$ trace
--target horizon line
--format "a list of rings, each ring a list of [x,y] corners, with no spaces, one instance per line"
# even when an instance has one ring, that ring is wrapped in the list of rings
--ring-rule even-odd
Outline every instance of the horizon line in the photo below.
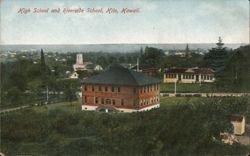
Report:
[[[123,45],[133,44],[133,45],[137,44],[141,45],[150,44],[160,45],[165,44],[215,44],[218,42],[203,42],[205,43],[199,42],[190,42],[186,43],[182,42],[183,43],[178,42],[174,43],[176,42],[173,42],[169,43],[79,43],[73,44],[75,43],[70,44],[66,43],[67,44],[62,44],[58,43],[54,44],[49,44],[45,43],[43,44],[39,43],[35,44],[4,44],[0,43],[0,45],[118,45],[125,44]],[[228,42],[229,43],[223,42],[225,44],[241,44],[248,45],[249,43],[244,42],[246,43]]]

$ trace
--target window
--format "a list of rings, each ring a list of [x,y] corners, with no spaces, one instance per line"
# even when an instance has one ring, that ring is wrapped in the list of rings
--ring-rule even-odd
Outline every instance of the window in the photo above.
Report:
[[[94,85],[92,85],[92,91],[94,91]]]
[[[113,85],[111,88],[112,93],[113,91],[114,93],[115,88]]]
[[[141,86],[140,91],[141,94],[143,90],[143,89]]]
[[[115,99],[113,99],[112,102],[113,105],[115,105]]]
[[[136,88],[133,88],[133,92],[136,93]]]
[[[108,90],[108,86],[105,86],[105,92],[109,91]]]
[[[121,99],[121,105],[124,105],[124,99]]]
[[[98,104],[98,97],[95,98],[95,103]]]
[[[85,95],[85,103],[87,103],[87,97]]]
[[[85,96],[82,96],[83,105],[85,102]]]
[[[111,104],[111,103],[110,99],[106,99],[106,104]]]
[[[152,93],[152,88],[153,88],[151,84],[150,86],[150,90]]]
[[[143,88],[144,90],[144,94],[146,91],[146,86],[144,86]]]
[[[192,75],[192,79],[194,79],[194,75]]]
[[[97,90],[102,91],[102,86],[100,84],[98,88],[100,88]]]
[[[149,88],[150,89],[148,85],[147,87],[147,92],[149,92]]]
[[[120,87],[116,88],[118,89],[118,92],[120,92]]]
[[[84,85],[84,90],[87,91],[87,85]]]
[[[101,99],[101,104],[104,104],[104,98]]]

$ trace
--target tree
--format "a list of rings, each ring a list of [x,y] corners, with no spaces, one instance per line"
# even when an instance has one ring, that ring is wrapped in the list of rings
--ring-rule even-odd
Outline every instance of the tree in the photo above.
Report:
[[[100,65],[104,68],[108,66],[108,62],[106,58],[103,56],[101,56],[97,58],[96,63]]]
[[[227,60],[229,55],[228,56],[228,52],[224,46],[223,48],[224,43],[222,43],[222,40],[220,36],[219,39],[219,40],[217,44],[216,43],[217,47],[216,48],[212,48],[206,55],[205,53],[204,60],[204,66],[207,67],[214,69],[216,72],[220,72],[225,66],[225,64]]]
[[[42,73],[46,72],[46,67],[45,60],[44,56],[43,49],[41,49],[41,61],[40,59],[41,63],[40,65],[41,65],[40,69],[41,67],[41,71]]]
[[[191,57],[189,46],[187,43],[185,51],[185,56],[187,57]]]
[[[226,63],[224,70],[221,72],[221,76],[217,79],[217,85],[222,88],[227,88],[231,90],[238,91],[247,92],[245,91],[250,91],[250,85],[249,81],[250,77],[250,68],[248,68],[250,65],[250,61],[249,63],[250,57],[250,53],[249,55],[250,48],[249,44],[248,46],[241,47],[233,51],[231,56],[230,57],[230,58]]]
[[[73,80],[67,80],[69,81],[65,81],[63,82],[64,88],[64,94],[65,100],[71,103],[72,105],[72,102],[75,98],[76,100],[76,94],[77,88],[76,84],[74,84]]]
[[[124,63],[125,61],[125,57],[124,56],[120,56],[118,60],[120,64],[121,63]]]
[[[147,47],[146,46],[145,51],[142,56],[141,61],[142,63],[152,65],[154,67],[158,68],[162,67],[162,64],[165,56],[162,50],[160,49],[155,48],[151,47]]]

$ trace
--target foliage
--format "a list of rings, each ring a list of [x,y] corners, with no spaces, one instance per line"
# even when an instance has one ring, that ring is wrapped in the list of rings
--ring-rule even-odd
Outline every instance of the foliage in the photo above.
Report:
[[[207,67],[214,69],[216,71],[220,71],[225,67],[226,61],[227,60],[229,55],[227,50],[225,49],[227,48],[212,48],[206,55],[205,53],[204,60],[204,66]]]
[[[221,76],[218,78],[217,82],[217,86],[221,88],[228,88],[228,89],[233,91],[238,90],[242,92],[249,92],[250,90],[250,82],[249,84],[250,76],[250,68],[248,68],[250,65],[250,61],[249,63],[250,57],[250,47],[249,45],[247,46],[241,47],[233,51],[233,52],[229,60],[227,61],[225,69],[221,72]]]
[[[16,155],[21,153],[37,155],[46,153],[46,155],[218,155],[218,153],[225,155],[246,154],[246,147],[238,145],[226,145],[219,141],[214,141],[212,137],[219,138],[219,132],[232,131],[232,126],[229,121],[228,117],[232,114],[244,114],[250,106],[248,98],[208,98],[203,100],[191,101],[185,101],[175,105],[170,105],[153,111],[129,114],[123,113],[114,113],[108,114],[104,113],[73,111],[69,111],[69,107],[75,107],[71,105],[67,107],[63,106],[53,109],[46,106],[4,115],[1,116],[2,130],[2,151],[8,155]],[[15,144],[16,150],[12,150]],[[162,105],[168,104],[163,101]],[[29,153],[32,148],[33,153]],[[28,149],[26,145],[30,145]],[[80,105],[77,109],[80,110]]]
[[[141,57],[141,62],[144,64],[152,65],[154,67],[158,68],[162,67],[162,64],[161,64],[163,61],[165,55],[161,49],[159,49],[151,47],[146,47],[142,56]]]
[[[172,55],[174,56],[169,55],[171,56],[166,56],[163,63],[165,68],[177,67],[181,67],[185,68],[190,67],[201,67],[203,62],[203,56],[199,54],[193,53],[191,53],[189,57],[182,57],[176,56]]]

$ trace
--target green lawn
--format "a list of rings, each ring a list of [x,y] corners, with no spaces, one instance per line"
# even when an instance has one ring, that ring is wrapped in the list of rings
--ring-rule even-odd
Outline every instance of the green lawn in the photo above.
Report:
[[[52,110],[56,110],[57,109],[65,111],[72,112],[72,113],[81,111],[81,102],[79,101],[75,101],[71,103],[67,102],[55,104],[46,105],[32,108],[35,112],[40,113],[47,112]],[[203,100],[205,98],[201,97],[161,97],[160,100],[161,107],[159,108],[164,108],[170,106],[186,104],[192,104]]]
[[[189,84],[177,83],[176,89],[177,87],[177,93],[189,93],[187,92],[199,93],[203,92],[204,93],[211,92],[215,92],[216,90],[215,85],[213,84],[208,83],[200,84]],[[160,90],[161,92],[174,93],[175,85],[174,83],[164,83],[160,86],[161,88]]]
[[[161,97],[160,100],[161,107],[159,108],[162,108],[170,106],[179,105],[188,104],[192,104],[203,100],[205,98],[199,97]]]
[[[75,101],[71,103],[70,102],[66,102],[54,104],[52,104],[41,106],[31,108],[36,112],[39,113],[39,112],[43,113],[41,112],[45,112],[57,109],[66,111],[71,112],[77,112],[81,111],[81,102],[79,101]]]

